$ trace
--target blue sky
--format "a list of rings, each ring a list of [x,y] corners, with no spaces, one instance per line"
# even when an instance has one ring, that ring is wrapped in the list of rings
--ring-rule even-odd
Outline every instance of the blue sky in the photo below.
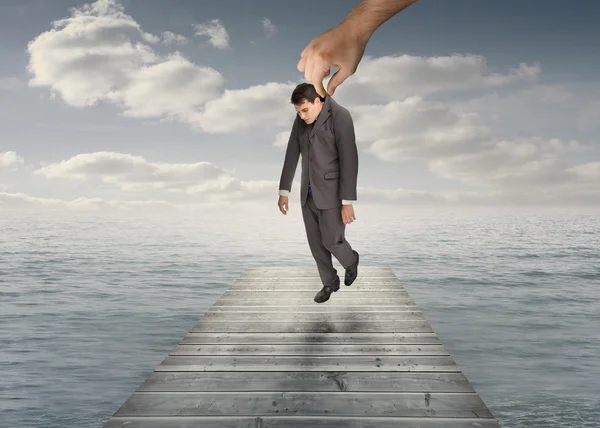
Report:
[[[274,204],[286,145],[295,112],[288,100],[292,89],[305,78],[296,68],[300,53],[313,37],[341,21],[357,2],[206,1],[104,0],[96,2],[4,0],[0,9],[0,208],[93,210],[131,208],[200,209],[208,203]],[[419,1],[384,24],[371,38],[358,71],[339,88],[334,98],[349,109],[355,121],[360,157],[358,206],[471,205],[592,205],[600,203],[600,101],[598,41],[600,4],[583,0],[566,3],[557,1]],[[299,164],[290,202],[298,202]],[[214,39],[200,29],[214,27]]]

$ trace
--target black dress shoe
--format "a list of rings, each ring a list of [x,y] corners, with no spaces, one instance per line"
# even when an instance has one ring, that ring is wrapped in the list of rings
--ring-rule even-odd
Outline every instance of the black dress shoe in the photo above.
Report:
[[[336,287],[332,286],[325,286],[315,295],[314,300],[315,302],[320,303],[326,302],[329,299],[332,292],[336,292],[340,289],[339,285],[338,283]]]
[[[359,254],[354,249],[353,251],[356,256],[356,263],[350,266],[345,272],[345,277],[344,282],[346,286],[350,286],[354,281],[356,278],[358,274]]]

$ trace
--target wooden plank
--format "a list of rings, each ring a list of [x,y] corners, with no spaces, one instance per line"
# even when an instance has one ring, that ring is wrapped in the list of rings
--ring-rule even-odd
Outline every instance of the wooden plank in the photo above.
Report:
[[[322,286],[322,282],[320,278],[307,278],[287,279],[283,280],[277,279],[264,279],[260,278],[252,279],[248,279],[247,278],[235,280],[230,286],[230,288],[234,288],[247,287],[251,288],[260,285],[278,286],[281,285],[307,285]],[[340,284],[350,289],[351,289],[358,285],[365,286],[380,286],[393,287],[397,289],[406,289],[403,284],[396,280],[391,279],[387,280],[378,280],[371,278],[358,278],[349,286],[345,286],[343,276],[340,279]]]
[[[228,312],[220,311],[206,311],[202,320],[209,321],[232,321],[255,322],[272,322],[275,315],[278,323],[285,322],[341,322],[345,321],[362,322],[375,322],[390,321],[413,320],[427,320],[421,311],[401,311],[380,313],[364,312],[346,312],[324,313],[306,313],[288,312],[271,313],[264,313],[253,311],[232,311]]]
[[[377,322],[368,323],[359,321],[335,322],[286,322],[278,323],[264,322],[260,323],[256,322],[250,324],[245,322],[222,321],[224,322],[202,320],[192,328],[191,332],[276,332],[287,333],[296,332],[300,333],[317,332],[402,332],[433,332],[428,322],[420,320]]]
[[[306,275],[318,276],[318,270],[313,266],[309,267],[301,266],[271,266],[269,267],[264,267],[248,268],[239,276],[250,277],[256,277],[254,276],[264,277],[281,275],[294,276],[308,276]],[[380,267],[376,266],[370,266],[360,265],[359,270],[362,275],[372,277],[396,277],[394,272],[390,267],[384,266]],[[339,272],[344,272],[344,269],[336,267]]]
[[[309,278],[311,277],[285,278],[274,277],[266,278],[258,278],[237,278],[231,285],[231,287],[266,285],[307,285],[322,286],[322,282],[319,277]],[[376,285],[391,286],[401,288],[405,288],[399,280],[393,278],[383,279],[357,277],[351,286],[347,286],[349,289],[357,285],[365,285],[378,286]],[[340,279],[340,284],[345,286],[343,275]]]
[[[471,417],[467,418],[419,417],[347,417],[293,416],[287,417],[271,416],[209,417],[179,416],[157,417],[115,417],[106,424],[103,428],[257,428],[392,428],[502,428],[495,419]]]
[[[160,372],[154,371],[138,389],[139,392],[181,392],[256,391],[260,392],[269,391],[279,392],[284,391],[309,391],[326,392],[349,391],[380,392],[446,392],[450,393],[465,392],[471,393],[475,392],[465,376],[459,372],[389,372],[363,371],[349,372],[327,371],[273,371],[265,375],[265,371],[240,371]]]
[[[286,277],[277,276],[271,277],[239,277],[234,280],[231,285],[233,286],[238,285],[267,283],[271,284],[284,283],[295,283],[299,284],[303,283],[322,284],[320,276],[316,275],[310,276]],[[403,286],[400,280],[395,277],[366,277],[363,275],[359,275],[355,280],[352,285],[359,284],[379,284]],[[338,275],[343,284],[344,275]]]
[[[313,288],[291,288],[279,290],[260,289],[228,290],[222,294],[222,298],[230,298],[237,297],[241,299],[246,299],[250,297],[255,297],[263,299],[278,299],[282,298],[287,299],[295,297],[302,298],[307,298],[314,297],[321,288],[321,286],[317,286]],[[340,296],[343,294],[347,297],[352,297],[355,299],[360,299],[372,297],[388,297],[409,299],[410,297],[407,291],[401,289],[393,290],[363,289],[357,290],[350,287],[341,288],[332,296]],[[354,294],[351,296],[346,295],[350,292]]]
[[[224,356],[168,356],[156,367],[155,371],[262,371],[266,372],[275,371],[394,371],[459,372],[459,368],[450,356],[403,356],[385,355],[377,356],[373,355],[365,356],[321,356],[317,355],[297,356]]]
[[[305,265],[295,265],[297,266],[289,265],[261,266],[247,267],[244,272],[256,272],[299,271],[316,271],[316,267],[312,264],[307,266]],[[361,265],[365,271],[372,273],[377,272],[393,272],[392,268],[386,265]]]
[[[227,291],[235,291],[258,292],[265,291],[278,292],[301,291],[309,291],[315,294],[321,289],[322,284],[311,284],[307,285],[301,284],[284,285],[286,284],[268,285],[256,285],[256,287],[230,287]],[[387,287],[382,285],[373,286],[369,285],[359,285],[353,284],[350,286],[345,286],[342,284],[344,292],[363,292],[367,291],[375,294],[381,292],[398,292],[404,294],[408,292],[396,286]]]
[[[275,300],[288,299],[312,299],[322,287],[318,287],[314,290],[295,290],[287,292],[282,292],[279,290],[257,292],[253,290],[233,290],[227,291],[222,294],[222,299],[232,299],[236,298],[244,301],[251,298]],[[343,292],[347,291],[350,292],[350,287],[346,288],[341,288],[336,292],[332,294],[331,298],[342,299],[367,299],[371,298],[388,299],[409,299],[410,297],[406,291],[399,290],[389,291],[376,291],[370,290],[358,291],[354,290],[351,295]]]
[[[390,355],[415,356],[419,355],[440,356],[449,356],[443,345],[363,345],[315,344],[289,345],[284,344],[270,345],[251,344],[207,345],[178,344],[168,355],[202,356],[232,355],[252,356],[265,355],[263,356],[278,355],[298,356],[309,355],[329,356],[342,355],[348,356],[359,355]]]
[[[267,312],[276,313],[293,311],[295,313],[329,313],[333,314],[350,312],[351,313],[393,313],[420,310],[417,305],[388,305],[384,306],[354,305],[350,303],[346,305],[315,305],[314,303],[301,305],[300,304],[292,306],[276,305],[269,306],[261,305],[255,305],[249,306],[242,304],[245,303],[240,301],[238,305],[214,305],[209,308],[210,311],[217,312],[230,312],[243,311],[249,313],[263,313]]]
[[[442,344],[436,333],[384,333],[380,332],[370,333],[353,332],[347,333],[266,333],[262,332],[238,333],[231,332],[213,333],[199,333],[189,332],[179,344],[312,344],[352,344],[356,345],[365,344]]]
[[[289,274],[283,273],[266,275],[254,274],[256,275],[249,274],[233,278],[234,281],[254,281],[258,280],[263,281],[313,281],[320,282],[321,280],[320,275],[316,272],[312,272]],[[390,281],[397,282],[398,278],[393,275],[367,275],[360,269],[357,279],[373,281]],[[338,272],[338,276],[342,281],[345,275],[344,271]]]
[[[324,285],[319,282],[265,282],[261,283],[243,284],[240,283],[233,285],[226,290],[228,291],[312,291],[317,292]],[[359,284],[355,283],[349,286],[340,283],[340,288],[345,291],[368,291],[372,292],[385,291],[391,291],[407,293],[408,292],[403,286],[396,284],[385,284],[377,283],[367,284],[363,282]]]
[[[283,275],[279,274],[273,275],[259,275],[251,276],[245,275],[236,277],[233,279],[233,283],[242,282],[252,282],[275,281],[311,281],[321,283],[321,276],[316,272],[296,275]],[[386,283],[401,284],[401,280],[394,275],[379,276],[365,275],[363,271],[359,271],[359,274],[354,282],[363,281],[371,283],[375,283],[379,282]],[[340,279],[343,279],[345,275],[343,271],[337,274]]]
[[[280,275],[270,276],[238,277],[233,279],[232,285],[240,283],[269,283],[273,284],[280,283],[310,283],[321,284],[322,282],[319,275],[284,276]],[[391,276],[389,277],[366,277],[359,273],[353,284],[360,283],[376,284],[381,283],[389,285],[398,285],[403,286],[399,279]],[[337,274],[341,282],[343,285],[344,274]]]
[[[141,392],[134,393],[115,414],[115,416],[224,416],[270,415],[291,416],[297,415],[308,416],[368,416],[421,417],[425,415],[431,417],[467,417],[492,418],[491,414],[478,395],[471,393],[444,393],[350,392],[275,392],[212,392],[151,393]]]
[[[274,306],[281,306],[289,308],[292,306],[303,305],[310,303],[314,305],[341,306],[345,306],[351,303],[355,305],[379,306],[384,307],[398,307],[404,305],[409,305],[414,306],[415,302],[409,298],[394,297],[386,298],[381,297],[359,298],[354,298],[353,294],[347,293],[347,294],[336,292],[330,298],[327,302],[319,304],[313,301],[314,295],[304,298],[279,296],[278,298],[267,299],[254,296],[243,299],[235,297],[223,297],[213,304],[213,306],[241,305],[252,306],[261,306],[265,305]]]

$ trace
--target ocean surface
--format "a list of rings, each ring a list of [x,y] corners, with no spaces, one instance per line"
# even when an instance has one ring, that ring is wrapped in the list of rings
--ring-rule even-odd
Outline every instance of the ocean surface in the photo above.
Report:
[[[298,203],[292,200],[291,212],[285,217],[274,208],[253,211],[234,204],[221,210],[172,214],[132,213],[0,212],[0,428],[20,427],[80,428],[101,426],[152,372],[236,278],[248,267],[290,265],[317,269],[309,252]],[[389,209],[364,209],[358,204],[355,209],[357,220],[347,227],[347,239],[361,255],[361,265],[392,267],[450,354],[503,427],[600,427],[600,211],[589,209]],[[334,263],[343,276],[343,269],[334,258]]]

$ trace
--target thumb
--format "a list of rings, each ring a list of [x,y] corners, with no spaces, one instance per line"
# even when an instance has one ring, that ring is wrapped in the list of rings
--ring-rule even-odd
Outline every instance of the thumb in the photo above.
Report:
[[[317,82],[313,82],[315,89],[320,96],[325,97],[326,93],[325,89],[322,83],[322,79],[320,80],[315,81]]]
[[[347,79],[351,74],[346,71],[346,68],[339,68],[331,77],[328,83],[327,92],[331,95],[333,95],[337,87]]]

